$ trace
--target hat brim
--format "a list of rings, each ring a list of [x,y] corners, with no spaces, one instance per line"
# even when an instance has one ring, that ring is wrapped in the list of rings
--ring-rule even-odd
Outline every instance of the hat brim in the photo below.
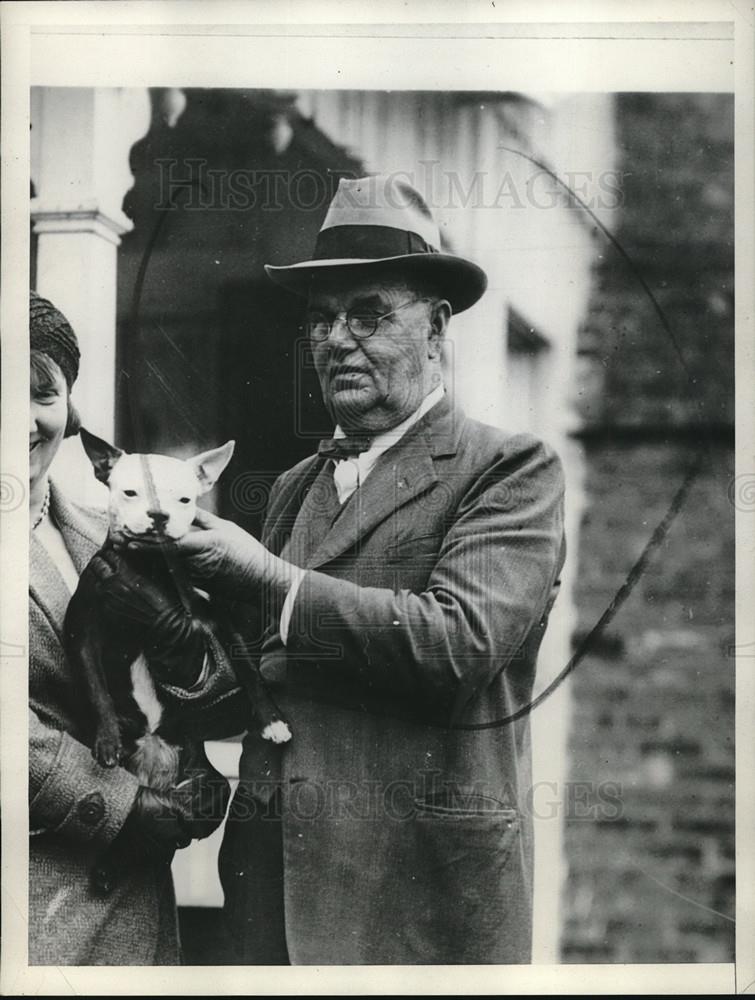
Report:
[[[307,297],[314,277],[324,277],[332,273],[353,271],[354,280],[366,279],[372,274],[399,269],[408,276],[414,274],[432,283],[440,295],[448,300],[454,313],[459,313],[469,308],[479,300],[487,288],[487,277],[482,268],[470,261],[455,255],[436,253],[415,253],[392,257],[376,259],[330,259],[306,261],[287,266],[265,265],[265,271],[272,281],[299,296]]]

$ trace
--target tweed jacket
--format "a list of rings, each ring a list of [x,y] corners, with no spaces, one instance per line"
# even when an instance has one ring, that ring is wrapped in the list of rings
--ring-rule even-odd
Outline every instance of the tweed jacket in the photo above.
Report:
[[[169,868],[136,861],[132,869],[122,872],[111,897],[96,898],[89,889],[89,872],[98,853],[116,836],[131,809],[138,786],[137,779],[123,768],[105,769],[96,763],[86,742],[92,724],[86,699],[71,671],[62,644],[62,629],[70,593],[48,553],[32,533],[30,544],[29,630],[29,783],[30,807],[29,912],[29,962],[40,965],[173,965],[180,961],[174,892]],[[80,573],[105,539],[108,524],[105,512],[73,504],[52,483],[50,512],[60,529],[76,569]],[[212,691],[205,691],[202,698],[212,706]]]
[[[562,469],[555,453],[530,435],[511,435],[467,418],[445,398],[379,459],[366,481],[325,529],[319,513],[327,494],[309,507],[315,537],[297,519],[309,491],[322,489],[331,473],[320,457],[309,458],[282,475],[273,487],[263,535],[265,544],[295,561],[291,535],[305,538],[307,573],[295,599],[286,645],[269,643],[261,665],[291,722],[294,739],[278,753],[248,734],[241,762],[239,795],[263,798],[266,779],[279,780],[282,786],[286,935],[293,964],[518,963],[530,961],[532,874],[530,739],[527,716],[509,725],[496,723],[530,701],[537,654],[564,560]]]

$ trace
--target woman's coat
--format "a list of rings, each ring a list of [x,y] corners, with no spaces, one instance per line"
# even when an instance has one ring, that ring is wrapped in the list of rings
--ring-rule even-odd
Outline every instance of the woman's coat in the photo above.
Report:
[[[91,722],[85,695],[73,677],[62,646],[63,621],[70,594],[52,559],[32,532],[30,547],[29,629],[29,779],[30,813],[29,891],[29,965],[175,965],[180,961],[174,890],[169,866],[137,860],[121,873],[113,894],[104,899],[92,895],[88,876],[96,858],[119,831],[132,806],[138,786],[137,779],[123,768],[105,769],[95,762],[84,741]],[[107,531],[106,513],[71,504],[53,485],[51,495],[51,511],[79,574],[103,542]]]

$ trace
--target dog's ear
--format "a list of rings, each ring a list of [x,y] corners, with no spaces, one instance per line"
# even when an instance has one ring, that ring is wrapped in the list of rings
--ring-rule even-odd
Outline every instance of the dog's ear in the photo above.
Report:
[[[96,478],[107,485],[113,467],[124,452],[92,434],[82,427],[80,431],[81,440],[85,451],[93,466]]]
[[[212,489],[232,457],[236,442],[232,440],[222,446],[202,453],[187,461],[194,467],[200,485],[198,494],[202,495]]]

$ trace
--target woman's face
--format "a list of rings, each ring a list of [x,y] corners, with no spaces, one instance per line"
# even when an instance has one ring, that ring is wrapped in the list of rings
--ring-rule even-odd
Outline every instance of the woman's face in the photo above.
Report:
[[[44,478],[63,438],[68,418],[68,388],[64,377],[58,366],[52,363],[47,377],[40,379],[32,379],[30,406],[29,446],[30,490]]]

